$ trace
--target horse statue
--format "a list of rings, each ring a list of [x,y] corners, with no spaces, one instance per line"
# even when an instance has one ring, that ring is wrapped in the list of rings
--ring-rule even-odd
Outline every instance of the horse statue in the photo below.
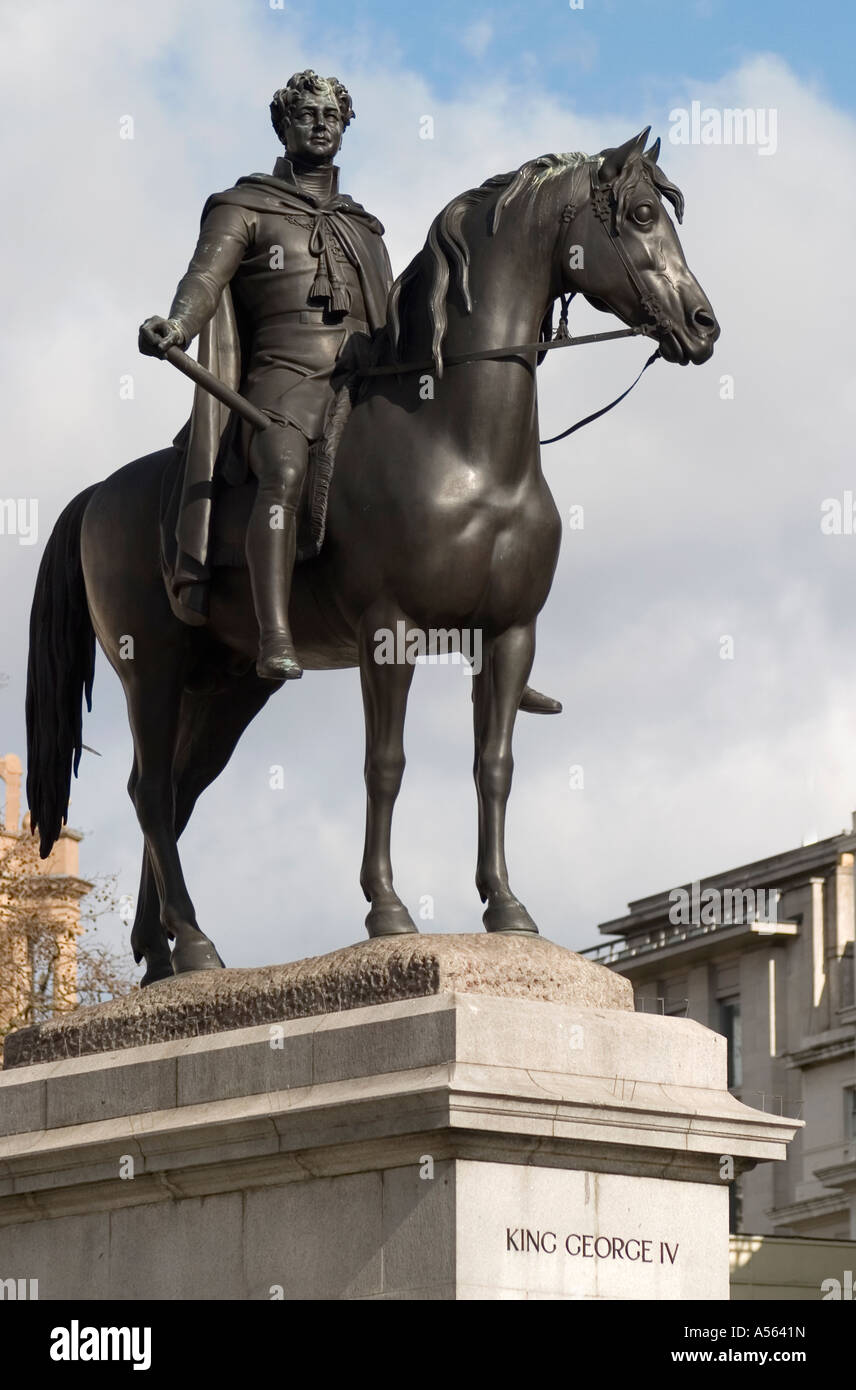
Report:
[[[434,220],[422,249],[390,291],[387,322],[373,346],[377,369],[362,376],[336,454],[323,549],[295,570],[290,613],[299,662],[310,671],[359,666],[365,717],[366,834],[360,882],[370,908],[365,923],[372,938],[418,930],[394,887],[390,851],[391,820],[404,769],[403,733],[413,662],[377,660],[377,633],[455,630],[477,634],[482,659],[473,673],[475,776],[478,804],[477,886],[488,932],[537,934],[537,925],[510,888],[504,846],[515,718],[533,661],[537,619],[550,591],[560,545],[561,520],[540,464],[535,368],[557,297],[577,294],[657,341],[662,358],[681,365],[709,360],[719,329],[709,302],[688,268],[664,198],[682,220],[683,197],[658,166],[659,141],[646,152],[647,131],[596,156],[546,154],[453,199]],[[129,790],[146,845],[131,944],[136,962],[145,961],[144,985],[181,972],[223,967],[222,959],[198,926],[176,845],[202,792],[223,770],[244,730],[279,684],[258,678],[254,665],[258,634],[246,568],[224,566],[213,573],[209,625],[189,628],[172,614],[161,572],[159,530],[162,484],[176,451],[167,449],[133,461],[77,496],[60,515],[43,555],[32,606],[27,694],[29,806],[46,857],[66,820],[72,771],[77,774],[82,745],[82,701],[91,699],[96,638],[124,686],[134,748]],[[123,659],[122,641],[133,636],[134,660]]]

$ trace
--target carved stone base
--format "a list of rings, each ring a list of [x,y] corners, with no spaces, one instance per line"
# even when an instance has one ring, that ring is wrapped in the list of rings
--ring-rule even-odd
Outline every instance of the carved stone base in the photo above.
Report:
[[[539,999],[514,970],[533,949],[543,952],[539,989],[567,987],[550,943],[485,940],[481,968],[474,972],[469,940],[450,939],[462,954],[455,990],[436,983],[437,937],[428,946],[421,991],[390,1003],[339,1006],[339,1011],[14,1068],[0,1074],[0,1277],[38,1279],[40,1299],[692,1299],[728,1297],[728,1193],[723,1155],[738,1173],[758,1160],[782,1159],[799,1122],[751,1110],[726,1091],[725,1039],[691,1021]],[[388,969],[408,943],[382,942],[356,948]],[[491,993],[484,988],[490,960],[498,967]],[[366,969],[360,989],[381,987]]]

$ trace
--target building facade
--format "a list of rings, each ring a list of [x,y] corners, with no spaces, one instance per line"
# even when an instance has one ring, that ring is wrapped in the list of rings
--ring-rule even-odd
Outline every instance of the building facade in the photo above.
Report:
[[[65,826],[48,859],[40,860],[30,845],[28,814],[21,818],[22,763],[13,753],[0,758],[0,793],[4,793],[0,827],[0,1035],[36,1020],[45,1013],[73,1009],[77,1003],[77,939],[81,931],[80,902],[93,886],[80,878],[78,861],[80,833]]]
[[[856,965],[854,961],[856,823],[854,830],[630,903],[627,915],[600,925],[599,932],[612,939],[581,953],[622,973],[632,981],[638,1008],[689,1017],[724,1035],[728,1041],[729,1089],[746,1104],[806,1121],[790,1148],[787,1162],[760,1164],[732,1185],[732,1230],[736,1233],[833,1241],[856,1241]]]

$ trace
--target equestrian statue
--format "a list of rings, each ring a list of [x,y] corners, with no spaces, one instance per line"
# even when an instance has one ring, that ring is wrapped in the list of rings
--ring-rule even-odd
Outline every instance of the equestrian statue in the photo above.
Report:
[[[196,250],[165,318],[150,317],[139,330],[140,351],[172,362],[197,382],[191,417],[171,447],[131,462],[68,503],[46,544],[32,606],[27,691],[28,801],[44,857],[60,835],[82,750],[83,700],[90,709],[96,638],[124,686],[134,749],[129,789],[146,845],[131,944],[145,984],[224,963],[200,926],[184,879],[177,844],[200,795],[223,770],[245,728],[274,692],[306,671],[359,667],[365,717],[366,834],[361,874],[370,937],[417,931],[394,887],[390,851],[392,813],[404,770],[403,734],[414,659],[380,659],[379,634],[470,634],[480,655],[472,670],[478,837],[476,881],[487,931],[534,934],[538,927],[508,885],[504,820],[512,775],[512,735],[517,711],[557,712],[561,705],[529,687],[537,618],[550,594],[562,524],[541,467],[535,370],[546,350],[635,333],[656,340],[655,357],[683,365],[709,360],[720,331],[712,308],[686,263],[666,202],[681,222],[684,196],[659,167],[659,140],[646,151],[649,130],[595,155],[543,154],[454,198],[433,221],[423,248],[394,283],[379,221],[339,189],[335,157],[354,110],[345,86],[308,70],[292,77],[270,103],[273,126],[285,148],[271,175],[253,174],[207,200]],[[628,326],[620,332],[570,338],[566,306],[575,293]],[[563,307],[556,336],[551,328],[557,299]],[[197,360],[184,351],[198,337]]]

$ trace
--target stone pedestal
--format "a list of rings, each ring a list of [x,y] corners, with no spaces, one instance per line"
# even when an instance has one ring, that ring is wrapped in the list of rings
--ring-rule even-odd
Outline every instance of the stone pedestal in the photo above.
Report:
[[[316,961],[264,972],[230,971],[158,985],[137,998],[87,1010],[9,1041],[9,1069],[0,1074],[0,1279],[38,1279],[39,1298],[104,1299],[691,1299],[728,1298],[728,1177],[761,1160],[782,1159],[799,1122],[749,1109],[726,1091],[725,1039],[690,1021],[633,1013],[627,981],[547,942],[479,937],[424,937],[364,944]],[[253,996],[249,975],[263,977],[255,1001],[264,1021],[212,1031]],[[331,979],[338,981],[337,1012],[329,1011]],[[112,1051],[92,1049],[108,1035]]]

